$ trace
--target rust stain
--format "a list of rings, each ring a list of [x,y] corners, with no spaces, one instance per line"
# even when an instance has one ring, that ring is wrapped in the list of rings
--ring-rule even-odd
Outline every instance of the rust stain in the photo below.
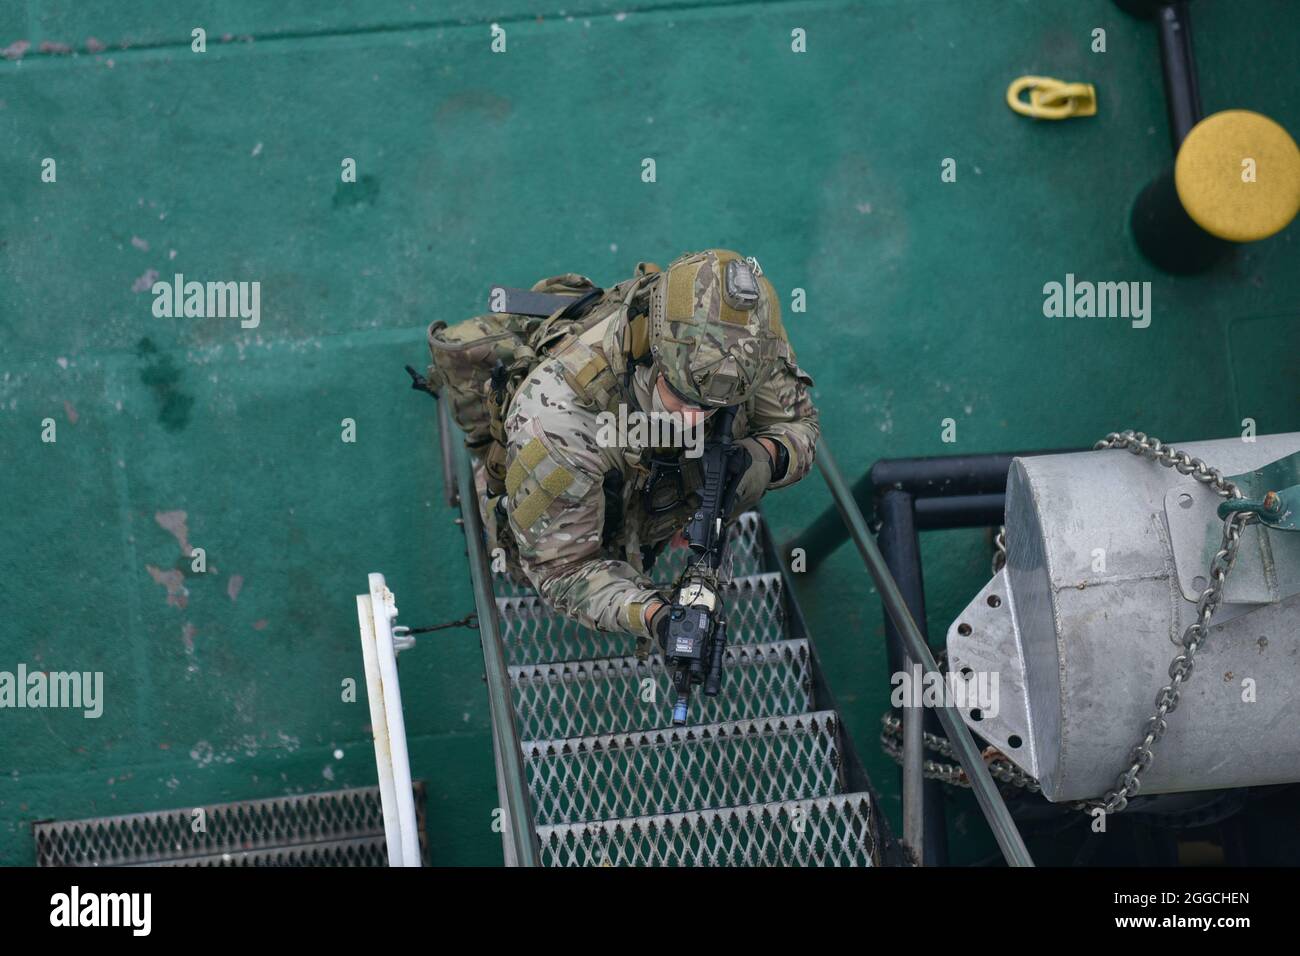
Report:
[[[155,512],[155,520],[160,526],[174,535],[177,539],[180,546],[182,557],[192,557],[192,548],[188,538],[187,517],[187,512],[181,510]]]
[[[227,591],[228,595],[232,602],[236,601],[242,587],[244,579],[241,575],[234,574],[228,579]]]
[[[167,605],[183,609],[187,606],[189,593],[184,583],[184,575],[178,570],[169,570],[165,571],[152,565],[146,565],[146,569],[157,584],[164,586],[167,590]]]
[[[158,270],[150,269],[135,280],[132,286],[132,291],[137,293],[151,290],[154,284],[159,278]]]

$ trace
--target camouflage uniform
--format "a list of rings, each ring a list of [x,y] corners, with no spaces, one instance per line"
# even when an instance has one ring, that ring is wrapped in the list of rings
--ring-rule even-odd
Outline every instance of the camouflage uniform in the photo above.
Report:
[[[610,447],[597,439],[603,423],[599,413],[648,412],[662,357],[648,355],[644,338],[648,322],[662,321],[665,296],[706,310],[719,299],[708,286],[715,272],[703,267],[670,287],[663,274],[643,274],[609,291],[584,332],[569,337],[529,374],[513,397],[505,419],[507,443],[507,511],[520,565],[539,594],[552,608],[590,628],[648,638],[642,616],[646,603],[665,596],[645,572],[645,558],[661,549],[684,526],[698,501],[699,470],[680,448],[657,450],[630,442]],[[733,422],[736,439],[766,437],[785,445],[789,464],[780,479],[759,487],[770,473],[765,468],[739,487],[736,513],[755,504],[768,487],[781,487],[799,481],[811,467],[819,434],[818,415],[808,393],[812,380],[798,367],[782,326],[774,292],[768,283],[770,308],[740,315],[739,322],[764,323],[766,328],[744,346],[771,349],[765,380],[753,383]],[[664,514],[648,512],[642,493],[649,478],[651,454],[680,459],[686,496]],[[706,342],[691,352],[691,364],[728,370],[726,355],[711,354]],[[645,356],[639,364],[629,357],[639,352]]]

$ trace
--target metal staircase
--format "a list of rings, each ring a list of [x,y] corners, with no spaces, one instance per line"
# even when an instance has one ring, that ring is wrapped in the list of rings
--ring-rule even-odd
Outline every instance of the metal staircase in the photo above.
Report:
[[[908,865],[913,859],[893,837],[836,708],[783,565],[758,512],[745,513],[732,527],[729,551],[728,639],[722,692],[716,699],[697,698],[693,726],[671,727],[671,681],[658,655],[643,662],[627,655],[628,637],[589,632],[549,612],[537,597],[493,576],[477,501],[471,456],[455,438],[446,402],[439,402],[438,417],[446,503],[459,509],[474,593],[489,710],[506,865]],[[939,672],[936,663],[822,437],[815,462],[909,655],[927,675]],[[953,705],[944,705],[935,711],[995,838],[1010,865],[1033,865],[974,738]],[[661,554],[653,574],[665,586],[676,580],[686,560],[685,550]],[[905,821],[916,814],[918,773],[904,783]],[[912,720],[913,744],[920,743],[919,720]]]
[[[658,654],[643,662],[630,655],[627,635],[591,632],[549,611],[535,595],[513,588],[503,576],[493,581],[515,730],[536,839],[537,863],[552,866],[629,865],[874,865],[897,862],[900,855],[827,690],[815,652],[759,514],[750,511],[733,526],[728,555],[731,577],[726,600],[729,629],[722,694],[715,698],[696,697],[692,725],[675,729],[669,721],[674,690]],[[682,569],[687,550],[676,549],[661,555],[653,576],[667,587]]]

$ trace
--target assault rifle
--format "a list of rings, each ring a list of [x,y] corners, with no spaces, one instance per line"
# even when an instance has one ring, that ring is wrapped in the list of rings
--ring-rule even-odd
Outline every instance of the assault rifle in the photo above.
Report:
[[[734,503],[738,484],[748,465],[744,449],[734,444],[731,433],[736,407],[723,407],[701,458],[703,481],[699,505],[688,524],[684,535],[693,554],[674,591],[670,607],[664,659],[671,672],[676,697],[671,721],[678,727],[687,724],[690,697],[693,687],[703,683],[703,695],[713,697],[720,693],[727,627],[720,591],[720,572],[727,544],[726,520]]]

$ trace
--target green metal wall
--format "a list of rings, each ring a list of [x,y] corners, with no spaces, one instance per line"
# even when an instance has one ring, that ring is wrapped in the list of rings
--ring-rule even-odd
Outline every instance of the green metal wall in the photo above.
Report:
[[[807,289],[808,312],[786,318],[841,465],[855,474],[878,457],[1082,445],[1117,427],[1137,427],[1171,440],[1231,435],[1249,415],[1263,432],[1300,428],[1294,345],[1300,286],[1295,225],[1209,277],[1173,280],[1139,259],[1125,225],[1131,199],[1169,159],[1155,32],[1104,2],[975,2],[573,3],[567,11],[519,2],[284,3],[30,0],[0,11],[0,666],[105,672],[107,703],[98,721],[62,710],[0,710],[0,863],[32,863],[31,822],[372,784],[375,778],[365,700],[342,702],[340,682],[363,678],[353,601],[371,570],[385,571],[407,624],[458,618],[472,608],[461,536],[441,498],[432,403],[406,389],[403,363],[424,364],[423,327],[483,310],[486,288],[574,269],[613,284],[643,260],[717,244],[757,255],[780,290]],[[428,635],[401,662],[415,776],[428,781],[431,853],[440,864],[498,863],[493,775],[479,650],[472,632]],[[1283,0],[1200,1],[1193,9],[1205,109],[1254,108],[1300,132],[1296,72],[1300,8]],[[800,594],[851,729],[895,814],[895,774],[874,743],[887,698],[880,606],[847,547]],[[166,278],[261,281],[261,327],[243,330],[236,319],[155,319],[146,287],[151,269]],[[1153,324],[1139,331],[1123,320],[1045,319],[1041,286],[1070,272],[1083,279],[1152,281]],[[926,537],[931,630],[937,636],[988,575],[986,537],[975,530]],[[1016,117],[1002,102],[1007,83],[1025,72],[1096,83],[1099,116],[1052,125]],[[829,502],[816,476],[766,503],[776,536],[789,537]],[[952,822],[958,859],[984,853],[977,812],[963,799]],[[184,512],[185,543],[206,549],[208,573],[191,573],[175,512]],[[506,28],[507,53],[490,52],[490,23]],[[342,158],[357,159],[359,182],[340,182]],[[957,183],[939,181],[943,158],[958,160]],[[191,29],[207,29],[207,53],[190,51]],[[1090,52],[1093,28],[1107,29],[1107,53]],[[57,160],[57,183],[40,182],[43,158]],[[642,158],[657,160],[657,183],[641,181]],[[791,53],[792,29],[807,31],[807,53]],[[957,443],[940,441],[942,419],[957,421]],[[342,419],[356,420],[357,442],[340,441]],[[57,442],[40,441],[44,418],[56,420]]]

